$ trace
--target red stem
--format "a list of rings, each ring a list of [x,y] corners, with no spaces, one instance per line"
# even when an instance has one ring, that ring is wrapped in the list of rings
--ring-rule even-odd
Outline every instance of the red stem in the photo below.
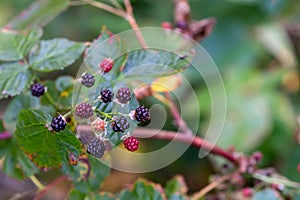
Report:
[[[62,175],[60,176],[54,180],[49,184],[44,188],[46,189],[44,189],[38,193],[36,195],[33,200],[38,200],[40,199],[48,192],[58,184],[67,178],[65,177],[67,176]]]

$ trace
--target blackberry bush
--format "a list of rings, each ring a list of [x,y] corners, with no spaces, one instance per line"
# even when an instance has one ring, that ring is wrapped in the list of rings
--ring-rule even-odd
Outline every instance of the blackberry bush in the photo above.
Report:
[[[31,91],[32,95],[38,97],[42,96],[45,92],[45,88],[42,84],[38,83],[36,83],[31,86]]]

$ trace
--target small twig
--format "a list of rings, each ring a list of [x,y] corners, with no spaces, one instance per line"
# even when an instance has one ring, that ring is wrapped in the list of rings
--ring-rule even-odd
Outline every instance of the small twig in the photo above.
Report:
[[[45,188],[45,187],[34,175],[29,177],[31,180],[35,185],[38,189],[39,190],[44,190]]]
[[[5,132],[0,133],[0,140],[4,140],[9,139],[12,137],[12,134],[7,131],[3,131]]]
[[[223,176],[215,181],[214,181],[199,191],[198,193],[194,194],[192,198],[190,199],[193,200],[198,200],[212,190],[218,186],[231,178],[234,174],[234,173],[232,174],[228,174],[224,176]]]
[[[295,188],[299,190],[300,190],[300,183],[295,182],[288,180],[286,180],[274,177],[267,176],[259,173],[254,173],[252,174],[254,178],[267,183],[271,183],[282,184],[288,187]]]
[[[108,5],[97,1],[91,0],[82,0],[82,1],[87,3],[88,4],[101,9],[109,12],[121,17],[124,17],[125,19],[126,14],[127,13],[122,10],[118,9]]]
[[[48,192],[58,184],[67,178],[65,177],[67,176],[62,175],[60,176],[53,181],[42,189],[39,193],[37,193],[33,200],[38,200],[40,199]]]
[[[182,117],[177,108],[177,107],[172,100],[170,94],[166,92],[165,95],[166,98],[168,103],[168,107],[169,107],[172,114],[175,120],[175,122],[180,131],[181,131],[186,134],[186,135],[191,136],[193,135],[192,131],[189,129],[186,123],[182,118]]]
[[[136,21],[134,16],[132,7],[130,1],[131,0],[124,0],[124,2],[126,10],[126,14],[125,18],[129,23],[131,26],[137,38],[143,49],[149,48],[142,34]]]

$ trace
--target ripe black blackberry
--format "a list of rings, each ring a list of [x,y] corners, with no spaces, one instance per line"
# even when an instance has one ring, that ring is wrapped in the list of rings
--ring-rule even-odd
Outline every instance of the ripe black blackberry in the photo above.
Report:
[[[107,89],[103,89],[102,91],[101,89],[100,96],[100,97],[103,103],[107,103],[112,101],[114,94],[111,90]]]
[[[54,131],[59,132],[60,130],[64,130],[67,124],[64,118],[60,115],[57,117],[55,117],[52,119],[51,126]]]
[[[105,144],[102,140],[98,138],[95,138],[88,144],[87,149],[87,153],[88,153],[96,157],[101,158],[102,158],[106,149],[106,145]]]
[[[83,73],[81,77],[82,79],[81,84],[88,88],[93,86],[95,81],[95,80],[94,76],[90,73],[84,73],[84,75]]]
[[[45,88],[42,84],[38,83],[36,83],[31,86],[31,91],[32,95],[38,97],[44,94],[45,90]]]
[[[93,114],[93,109],[91,104],[87,103],[83,103],[79,104],[76,108],[76,112],[75,112],[77,116],[79,116],[81,118],[88,118],[92,116]]]
[[[121,88],[117,91],[116,96],[117,100],[122,104],[127,104],[131,99],[131,93],[129,88],[124,87],[122,88]]]
[[[135,119],[139,122],[145,122],[150,121],[150,113],[149,109],[143,106],[138,107],[135,111]]]
[[[123,132],[130,127],[130,125],[126,118],[122,116],[123,117],[117,118],[113,121],[111,125],[112,129],[116,132]]]

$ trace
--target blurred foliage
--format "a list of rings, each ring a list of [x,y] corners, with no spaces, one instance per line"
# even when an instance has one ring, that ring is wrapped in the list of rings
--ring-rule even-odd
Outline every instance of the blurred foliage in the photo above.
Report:
[[[227,95],[227,116],[223,132],[218,144],[224,147],[234,146],[237,150],[249,153],[255,150],[261,150],[264,154],[263,166],[271,165],[277,167],[283,174],[296,181],[300,181],[300,175],[297,170],[297,165],[300,161],[300,147],[293,138],[293,134],[296,127],[296,115],[299,115],[300,107],[298,64],[299,58],[295,55],[295,51],[284,26],[300,20],[300,5],[298,0],[213,0],[209,1],[203,0],[191,0],[192,18],[199,19],[211,16],[217,18],[217,23],[211,35],[201,43],[216,63],[223,76]],[[49,39],[53,37],[65,37],[77,41],[89,41],[96,37],[103,26],[116,33],[129,29],[127,22],[104,11],[87,6],[72,7],[45,26],[42,39]],[[172,21],[172,0],[134,0],[133,4],[139,26],[160,26],[162,21]],[[183,73],[188,77],[197,93],[201,110],[201,121],[199,135],[205,131],[210,117],[210,101],[208,91],[202,79],[194,75],[193,71],[187,71]],[[32,0],[11,0],[9,1],[0,1],[0,25],[4,25],[18,13],[30,4]],[[189,161],[189,167],[198,166],[202,161],[197,160],[193,155],[198,153],[192,149],[185,154],[178,165],[156,172],[146,175],[163,183],[168,177],[161,172],[184,170],[185,163]],[[125,192],[121,195],[137,195],[136,190],[140,184],[146,184],[143,182],[138,182],[131,192]],[[193,105],[198,102],[189,102],[189,96],[188,91],[183,91],[192,112]],[[256,194],[256,198],[265,193],[272,197],[272,191],[263,191]],[[13,121],[17,116],[6,116],[6,121]],[[194,175],[187,172],[181,172],[192,179]],[[174,128],[169,118],[168,123],[168,129]],[[64,72],[72,75],[72,67]],[[23,105],[15,105],[18,107],[27,108],[26,101]],[[159,142],[150,142],[144,143],[152,146]],[[21,154],[13,158],[21,158],[25,156]],[[152,190],[155,195],[154,186],[148,186]],[[74,190],[71,194],[80,193],[80,191]],[[145,103],[151,103],[151,97]],[[186,118],[187,122],[193,115]]]

